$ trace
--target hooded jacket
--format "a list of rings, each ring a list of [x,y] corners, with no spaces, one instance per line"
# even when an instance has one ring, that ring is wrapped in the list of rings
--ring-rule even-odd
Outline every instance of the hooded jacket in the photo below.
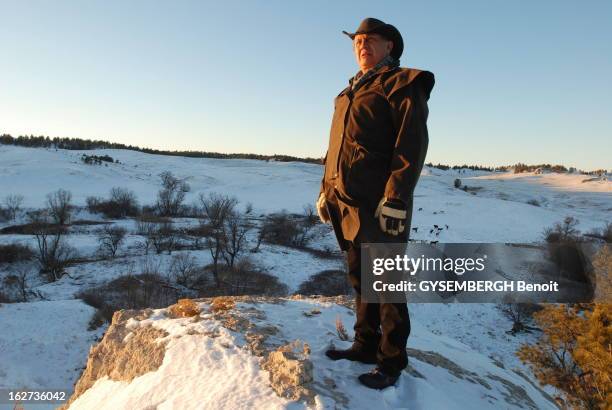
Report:
[[[410,68],[384,67],[353,93],[350,86],[344,89],[334,100],[335,109],[333,116],[321,190],[329,201],[328,206],[338,207],[329,214],[337,215],[332,221],[337,237],[353,241],[359,230],[361,217],[373,217],[378,202],[383,197],[402,200],[409,210],[405,229],[410,230],[413,194],[424,163],[429,141],[427,127],[428,101],[435,82],[432,72]]]

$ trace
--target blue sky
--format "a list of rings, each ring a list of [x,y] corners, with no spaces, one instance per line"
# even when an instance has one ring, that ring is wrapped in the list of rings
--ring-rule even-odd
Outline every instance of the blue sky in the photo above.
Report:
[[[430,99],[430,145],[427,161],[457,164],[561,163],[585,169],[612,168],[612,3],[608,1],[427,1],[346,2],[232,1],[215,2],[193,1],[0,1],[2,62],[0,66],[0,132],[101,139],[155,148],[323,156],[327,145],[333,99],[357,70],[349,40],[340,30],[353,31],[364,17],[376,17],[398,26],[406,44],[401,66],[431,70],[436,76],[436,85]]]

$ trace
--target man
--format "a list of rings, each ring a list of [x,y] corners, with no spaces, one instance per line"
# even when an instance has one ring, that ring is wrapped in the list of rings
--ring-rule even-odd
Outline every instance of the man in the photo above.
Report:
[[[317,208],[321,221],[332,224],[341,249],[346,252],[349,279],[356,292],[356,307],[355,339],[351,348],[344,350],[329,349],[326,353],[331,360],[345,359],[378,365],[372,372],[360,375],[359,380],[368,387],[382,389],[394,384],[407,364],[406,345],[411,326],[406,303],[368,303],[361,298],[361,243],[406,243],[409,236],[413,203],[413,193],[422,169],[428,146],[427,118],[429,113],[427,104],[435,79],[431,72],[399,67],[399,59],[403,50],[403,38],[394,26],[373,18],[365,18],[355,33],[342,32],[353,40],[353,49],[360,70],[349,82],[348,86],[336,98],[324,173]]]

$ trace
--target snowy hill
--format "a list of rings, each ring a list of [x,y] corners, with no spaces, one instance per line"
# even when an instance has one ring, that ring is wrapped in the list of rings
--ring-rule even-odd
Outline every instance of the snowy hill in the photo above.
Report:
[[[25,198],[25,206],[42,207],[47,193],[62,188],[72,191],[74,202],[83,206],[87,196],[106,195],[113,186],[121,186],[134,191],[142,204],[153,204],[159,189],[159,174],[168,170],[180,177],[187,177],[192,190],[187,197],[187,204],[194,200],[200,192],[220,192],[237,197],[242,202],[252,202],[256,209],[269,212],[285,208],[291,211],[302,211],[302,205],[313,202],[311,188],[317,186],[321,178],[321,167],[313,164],[250,160],[195,158],[155,155],[126,150],[73,151],[0,145],[0,197],[3,193],[22,194]],[[92,155],[107,155],[121,162],[104,165],[86,165],[80,159],[83,154]]]
[[[353,377],[366,366],[326,362],[321,352],[336,336],[334,321],[339,314],[349,330],[353,321],[347,308],[319,300],[284,299],[256,303],[238,302],[235,314],[278,330],[267,338],[272,349],[298,338],[310,344],[314,381],[309,389],[317,398],[312,406],[348,408],[363,403],[364,407],[383,404],[390,408],[500,408],[546,408],[554,406],[533,384],[533,377],[513,354],[521,343],[534,341],[538,334],[507,335],[512,323],[491,304],[410,304],[413,329],[408,343],[412,366],[395,389],[380,394],[359,389]],[[74,217],[93,223],[71,227],[65,240],[78,250],[80,260],[58,281],[49,283],[34,270],[29,280],[30,296],[25,303],[0,304],[0,388],[63,388],[71,392],[87,361],[87,351],[107,329],[107,325],[88,331],[88,324],[95,310],[77,299],[80,291],[92,289],[132,274],[153,270],[166,275],[175,255],[189,255],[200,268],[212,262],[209,249],[177,250],[171,254],[144,253],[134,219],[108,220],[82,209]],[[75,205],[84,206],[87,196],[107,196],[111,187],[124,187],[134,191],[141,205],[152,205],[159,189],[159,175],[168,169],[191,184],[186,203],[193,203],[200,193],[212,192],[235,196],[243,206],[250,201],[257,217],[284,209],[297,213],[316,199],[323,167],[302,163],[204,159],[154,155],[124,150],[69,151],[0,145],[0,202],[7,194],[23,195],[26,211],[43,207],[47,194],[60,188],[71,191]],[[534,242],[542,240],[542,231],[570,215],[578,219],[582,233],[601,227],[609,221],[612,208],[612,182],[568,174],[521,174],[442,170],[425,167],[415,193],[412,240],[448,242]],[[188,408],[187,397],[217,408],[246,407],[247,400],[258,408],[301,407],[275,395],[258,355],[243,347],[248,341],[243,332],[228,330],[221,319],[203,314],[197,323],[184,319],[167,319],[163,309],[153,311],[145,322],[180,338],[168,337],[157,368],[128,381],[100,381],[74,402],[80,409],[100,398],[115,404],[119,397],[129,403],[143,396],[151,409],[163,401]],[[329,226],[317,225],[309,251],[265,243],[249,257],[265,271],[287,287],[287,296],[296,293],[301,285],[318,273],[344,267],[337,251],[326,259],[311,251],[338,249]],[[97,236],[102,226],[93,222],[125,227],[128,231],[126,242],[114,260],[99,258]],[[0,234],[0,244],[21,243],[36,246],[32,235]],[[80,160],[82,154],[111,156],[120,162],[89,166]],[[174,225],[181,228],[199,224],[195,218],[174,218]],[[28,221],[23,211],[15,221],[0,222],[0,229]],[[163,385],[163,379],[184,371],[181,381]],[[12,272],[12,265],[0,265],[0,281]],[[453,187],[456,177],[470,188],[466,191]],[[144,378],[157,386],[155,392],[141,382]],[[308,317],[303,312],[316,308],[322,313]],[[208,301],[198,302],[204,313],[208,308]],[[255,234],[249,235],[249,247],[254,247]],[[433,224],[443,227],[440,232],[432,231]],[[331,388],[331,378],[335,378],[337,387]],[[184,358],[194,354],[198,360]]]
[[[521,374],[504,368],[459,342],[433,333],[417,324],[409,347],[410,364],[396,385],[382,392],[366,389],[359,385],[356,376],[369,370],[370,366],[347,361],[331,362],[323,353],[332,344],[345,347],[351,343],[339,340],[335,327],[337,317],[345,323],[352,322],[351,300],[339,298],[312,299],[297,296],[289,299],[243,298],[227,298],[218,304],[213,300],[197,300],[187,310],[187,317],[178,316],[172,308],[143,311],[126,311],[116,315],[104,339],[90,353],[87,368],[77,386],[77,392],[70,405],[69,409],[131,409],[171,408],[192,409],[215,408],[271,408],[362,409],[381,408],[442,409],[455,408],[488,409],[508,408],[551,409],[557,408],[550,396],[534,386]]]
[[[194,158],[154,155],[125,150],[70,151],[0,145],[0,197],[6,194],[22,194],[28,207],[42,207],[47,193],[61,188],[71,190],[75,204],[84,205],[87,196],[106,196],[112,187],[119,186],[134,190],[141,204],[153,204],[159,189],[159,175],[168,169],[180,177],[187,177],[192,188],[186,199],[187,204],[194,201],[199,193],[216,192],[234,196],[243,203],[251,202],[257,212],[272,212],[286,209],[291,212],[301,212],[304,205],[313,203],[316,199],[322,174],[322,166],[304,163],[248,160]],[[413,238],[428,239],[423,230],[435,224],[448,224],[451,228],[435,240],[451,242],[530,242],[538,240],[542,229],[568,215],[576,216],[582,224],[579,228],[586,230],[603,225],[612,209],[612,181],[580,182],[588,178],[582,175],[524,173],[520,174],[469,171],[465,174],[425,167],[415,193],[415,209],[413,226],[423,227]],[[121,162],[103,166],[85,165],[80,160],[82,154],[95,155],[108,155]],[[454,178],[460,178],[464,185],[482,187],[475,195],[453,188]],[[538,200],[540,207],[527,204],[528,200]],[[477,215],[480,221],[476,222],[469,215]]]

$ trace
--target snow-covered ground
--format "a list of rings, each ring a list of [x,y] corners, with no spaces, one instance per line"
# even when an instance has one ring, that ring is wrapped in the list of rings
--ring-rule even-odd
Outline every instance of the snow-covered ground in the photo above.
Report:
[[[409,354],[410,370],[406,370],[396,385],[381,392],[363,388],[355,376],[369,371],[371,366],[347,361],[331,362],[323,353],[333,344],[338,347],[348,347],[351,343],[339,340],[335,328],[336,319],[348,324],[353,320],[352,311],[344,306],[314,299],[276,300],[272,303],[260,302],[240,302],[231,311],[231,315],[252,322],[251,332],[266,328],[269,335],[265,341],[270,350],[293,341],[304,342],[311,348],[307,358],[312,364],[312,382],[306,385],[315,393],[310,404],[305,400],[293,401],[275,396],[269,382],[269,372],[260,368],[257,358],[248,350],[244,329],[231,330],[206,310],[211,306],[205,303],[198,304],[203,312],[199,317],[172,319],[164,308],[156,310],[147,318],[141,320],[129,319],[124,325],[132,331],[150,326],[168,333],[163,337],[156,339],[156,343],[168,342],[163,362],[157,369],[130,380],[114,380],[106,376],[98,378],[95,383],[73,402],[70,409],[163,409],[254,408],[277,409],[285,408],[344,409],[450,409],[487,409],[510,408],[550,409],[557,408],[548,396],[518,374],[493,363],[490,359],[453,338],[432,333],[418,322],[414,324]]]
[[[18,390],[48,390],[63,391],[69,395],[84,366],[89,347],[101,337],[104,329],[100,328],[93,331],[88,331],[88,324],[95,309],[77,299],[70,300],[42,301],[24,303],[0,304],[0,388]],[[0,402],[0,409],[9,408],[7,403]],[[33,408],[39,409],[52,407],[42,405]]]
[[[69,151],[0,145],[0,202],[6,195],[23,194],[25,208],[42,208],[47,194],[60,188],[70,190],[76,205],[84,205],[87,196],[107,196],[111,188],[117,186],[134,190],[141,205],[152,205],[159,189],[159,173],[169,170],[191,184],[186,203],[194,202],[200,193],[213,192],[235,196],[243,206],[251,202],[256,216],[285,209],[291,212],[302,212],[304,205],[313,203],[318,193],[322,167],[312,164],[249,160],[215,160],[153,155],[124,150]],[[535,242],[542,239],[542,231],[570,215],[580,220],[578,229],[586,233],[609,222],[612,209],[612,181],[584,181],[589,177],[573,174],[494,173],[479,171],[447,171],[426,167],[416,188],[411,239],[444,242]],[[31,286],[42,299],[26,303],[0,305],[0,388],[56,386],[48,381],[50,376],[60,372],[63,385],[73,383],[85,362],[86,354],[98,333],[86,330],[94,309],[73,298],[80,290],[105,283],[127,273],[134,273],[147,263],[167,271],[171,255],[145,255],[137,245],[142,238],[136,235],[133,220],[111,221],[130,230],[128,242],[114,261],[96,260],[98,224],[72,227],[67,239],[82,257],[93,259],[69,268],[70,275],[50,284],[37,277],[32,277]],[[443,351],[445,343],[457,349],[447,352],[467,366],[472,357],[496,361],[509,369],[525,369],[512,354],[522,342],[534,340],[535,335],[508,336],[511,323],[491,304],[412,304],[410,308],[413,330],[408,347],[423,346],[431,339],[429,350]],[[251,256],[266,272],[275,276],[293,292],[312,275],[324,270],[342,268],[342,260],[318,258],[305,251],[263,244],[260,251]],[[423,405],[427,398],[444,407],[445,395],[435,398],[435,386],[417,380],[410,384],[401,384],[393,394],[372,395],[363,405],[384,399],[390,409],[405,399],[409,408],[436,408]],[[54,346],[71,346],[65,360],[59,366],[57,352],[49,355],[31,332],[37,323],[54,342]],[[320,226],[313,249],[336,249],[335,238],[329,228]],[[83,164],[80,160],[82,153],[111,156],[121,162],[101,166]],[[0,235],[0,244],[19,242],[35,245],[31,235]],[[201,267],[211,262],[209,250],[185,251],[192,255]],[[261,376],[247,359],[243,364],[254,386]],[[470,187],[481,187],[473,194],[453,187],[455,177]],[[100,216],[82,212],[77,219],[102,220]],[[10,267],[0,265],[0,279],[10,273]],[[254,396],[266,398],[268,393],[253,387]],[[187,225],[198,223],[191,219],[180,219],[174,223]],[[431,232],[434,223],[443,228],[439,233]],[[266,310],[271,318],[283,313]],[[293,326],[291,333],[309,330]],[[27,326],[15,325],[16,321],[28,322]],[[0,221],[0,228],[12,224]],[[535,199],[540,206],[527,204]],[[337,370],[343,375],[352,369]],[[287,403],[272,400],[277,404],[282,407]],[[17,222],[26,222],[22,214]],[[328,328],[328,322],[316,324]]]

